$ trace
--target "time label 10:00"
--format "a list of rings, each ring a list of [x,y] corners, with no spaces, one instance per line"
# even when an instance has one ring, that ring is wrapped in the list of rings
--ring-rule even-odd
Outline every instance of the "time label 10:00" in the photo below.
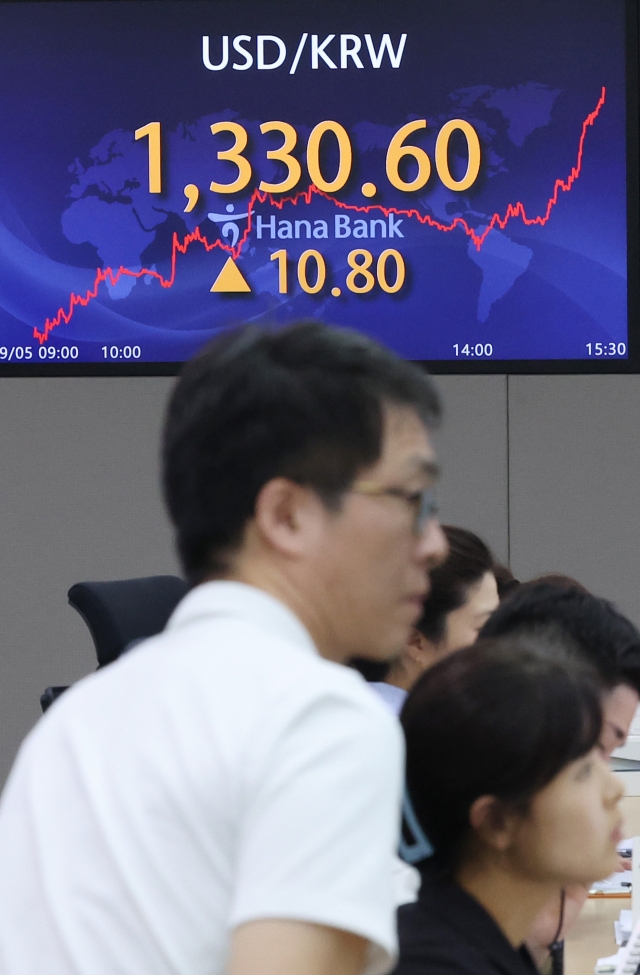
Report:
[[[141,359],[141,347],[137,345],[120,347],[115,345],[109,346],[104,345],[101,349],[104,359],[119,360]]]
[[[348,132],[338,121],[327,120],[316,124],[308,137],[306,149],[306,164],[310,181],[324,193],[336,193],[346,185],[352,171],[353,149]],[[481,149],[478,133],[466,119],[454,119],[445,123],[438,133],[435,146],[435,168],[441,183],[450,190],[463,192],[471,188],[479,175],[481,163]],[[417,119],[404,124],[393,136],[387,149],[385,166],[387,178],[393,187],[406,193],[422,189],[429,181],[432,171],[432,163],[426,151],[420,147],[404,143],[411,135],[427,128],[427,119]],[[220,194],[232,194],[246,189],[252,180],[253,170],[250,162],[243,154],[250,140],[247,131],[239,122],[221,121],[210,125],[212,135],[228,134],[234,138],[232,147],[217,151],[217,159],[235,164],[237,177],[227,184],[211,180],[210,190]],[[275,194],[289,192],[297,187],[302,177],[302,165],[292,153],[298,143],[298,133],[291,124],[281,121],[270,121],[260,124],[261,134],[278,133],[283,137],[282,145],[275,149],[266,150],[266,158],[284,164],[287,172],[284,179],[276,183],[263,180],[257,185],[260,191]],[[162,193],[162,146],[161,123],[156,121],[135,129],[135,140],[148,138],[149,193]],[[449,165],[449,143],[455,131],[462,133],[467,143],[467,170],[461,179],[455,180]],[[336,174],[331,179],[322,171],[320,157],[322,142],[328,136],[336,139],[339,160]],[[418,167],[413,179],[407,180],[401,174],[401,161],[411,158]],[[364,195],[375,195],[375,184],[365,184],[374,190]],[[185,208],[187,212],[195,206],[195,198]]]

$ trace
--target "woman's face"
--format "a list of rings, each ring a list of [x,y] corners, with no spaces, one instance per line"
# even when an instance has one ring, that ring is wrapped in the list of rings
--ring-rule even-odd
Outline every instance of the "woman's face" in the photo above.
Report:
[[[556,882],[562,885],[573,883],[588,885],[609,875],[616,870],[619,861],[616,848],[622,837],[622,817],[618,806],[624,790],[598,749],[594,748],[589,754],[571,763],[534,797],[527,814],[521,818],[515,830],[511,852],[515,869],[536,880]]]
[[[499,602],[496,579],[492,572],[487,571],[480,580],[469,588],[466,601],[462,606],[448,614],[446,619],[444,636],[438,648],[440,652],[450,653],[474,643],[480,630],[491,614],[497,609]]]

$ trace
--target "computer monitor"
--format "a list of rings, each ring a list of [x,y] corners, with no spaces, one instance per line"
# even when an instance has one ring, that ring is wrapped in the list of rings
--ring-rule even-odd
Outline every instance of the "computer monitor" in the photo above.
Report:
[[[437,372],[621,372],[638,370],[638,0],[355,0],[351,3],[200,0],[29,2],[0,2],[0,374],[171,373],[220,331],[247,320],[267,328],[307,317],[360,330]]]

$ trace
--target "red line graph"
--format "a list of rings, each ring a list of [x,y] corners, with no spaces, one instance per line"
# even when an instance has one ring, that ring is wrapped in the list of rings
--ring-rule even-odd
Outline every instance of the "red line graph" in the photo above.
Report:
[[[253,209],[256,203],[268,202],[281,210],[287,204],[310,203],[315,194],[332,202],[337,208],[364,213],[375,211],[414,219],[441,232],[450,232],[460,227],[479,251],[493,228],[505,229],[510,220],[520,218],[525,225],[546,225],[562,192],[569,192],[581,173],[584,147],[588,129],[593,125],[606,101],[606,90],[604,86],[596,106],[583,122],[576,162],[567,178],[556,180],[552,194],[543,213],[529,218],[522,202],[509,203],[503,216],[495,212],[479,234],[461,217],[455,217],[451,223],[443,223],[415,209],[386,208],[379,204],[357,205],[338,201],[312,184],[292,197],[275,198],[270,193],[254,190],[248,205],[247,227],[234,248],[218,239],[210,243],[198,227],[180,241],[177,234],[173,233],[170,277],[165,278],[157,270],[144,268],[134,271],[121,266],[116,270],[110,267],[97,270],[93,287],[83,295],[71,293],[67,310],[61,307],[53,318],[47,318],[41,331],[35,326],[33,335],[41,344],[47,341],[52,330],[62,322],[69,323],[77,306],[85,307],[97,296],[101,284],[108,282],[114,287],[122,276],[138,278],[150,276],[158,280],[162,288],[171,288],[175,282],[178,254],[185,254],[192,243],[200,242],[208,252],[217,247],[238,258],[251,233],[253,222]]]

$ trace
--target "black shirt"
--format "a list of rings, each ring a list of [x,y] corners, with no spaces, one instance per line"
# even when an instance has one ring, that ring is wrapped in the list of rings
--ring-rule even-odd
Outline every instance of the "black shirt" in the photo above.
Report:
[[[455,883],[437,879],[428,869],[424,872],[418,902],[401,906],[398,912],[400,959],[393,975],[537,975],[537,970],[526,948],[515,950],[492,918],[478,902]]]

